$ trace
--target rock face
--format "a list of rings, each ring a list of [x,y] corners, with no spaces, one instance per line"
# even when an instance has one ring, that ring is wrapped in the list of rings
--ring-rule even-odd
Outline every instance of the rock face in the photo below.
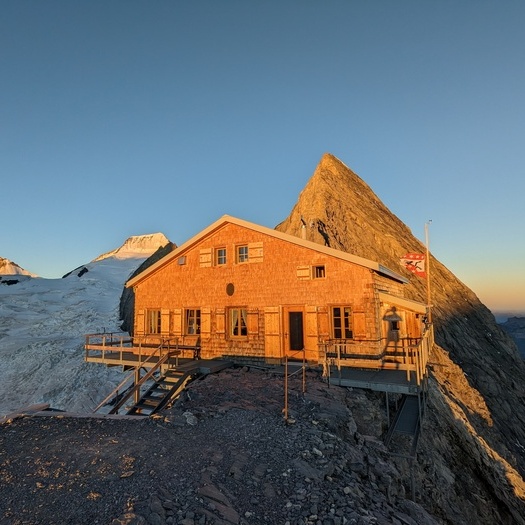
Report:
[[[525,366],[512,339],[499,327],[493,315],[479,300],[476,295],[431,255],[431,285],[436,344],[431,355],[428,403],[414,471],[419,500],[434,515],[448,523],[461,524],[525,523],[525,385]],[[406,287],[406,297],[426,303],[426,282],[403,269],[398,261],[407,252],[424,252],[424,247],[404,224],[386,208],[365,182],[334,156],[326,154],[302,192],[289,217],[277,226],[278,230],[374,260],[405,275],[411,281]]]
[[[132,288],[124,288],[120,299],[119,310],[122,323],[120,327],[122,330],[132,334],[133,330],[134,308],[134,292]],[[134,273],[130,276],[128,280],[134,277],[165,256],[175,249],[176,245],[168,241],[167,244],[161,247],[140,265]]]

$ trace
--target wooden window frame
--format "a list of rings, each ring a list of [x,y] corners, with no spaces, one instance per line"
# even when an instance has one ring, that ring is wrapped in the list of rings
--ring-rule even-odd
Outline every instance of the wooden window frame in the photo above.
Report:
[[[249,261],[249,249],[248,244],[241,244],[236,246],[236,262],[239,264],[248,263]]]
[[[247,339],[248,335],[248,309],[245,307],[234,307],[228,309],[228,334],[230,338],[235,339]]]
[[[351,306],[347,305],[334,305],[330,308],[332,324],[331,325],[331,334],[333,338],[343,340],[354,339],[352,317],[353,312]],[[335,313],[337,309],[339,312]]]
[[[160,335],[161,333],[162,318],[161,313],[161,309],[147,309],[145,317],[145,334],[150,335]]]
[[[326,266],[323,264],[318,264],[320,265],[316,265],[312,266],[312,279],[322,279],[326,278]]]
[[[190,308],[185,310],[184,315],[184,335],[200,335],[201,331],[201,308]]]
[[[215,265],[218,266],[223,266],[227,264],[227,251],[226,247],[220,247],[215,249]]]

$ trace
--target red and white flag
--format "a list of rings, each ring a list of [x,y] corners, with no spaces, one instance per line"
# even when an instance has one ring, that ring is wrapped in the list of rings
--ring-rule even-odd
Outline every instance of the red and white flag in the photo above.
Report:
[[[406,253],[401,259],[401,264],[408,270],[416,275],[420,277],[426,277],[425,258],[426,260],[425,254],[413,253]]]

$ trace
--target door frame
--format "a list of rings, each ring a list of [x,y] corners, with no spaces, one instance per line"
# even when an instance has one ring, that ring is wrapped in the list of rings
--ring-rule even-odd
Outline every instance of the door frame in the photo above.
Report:
[[[302,351],[304,348],[306,339],[305,328],[305,305],[290,305],[283,307],[283,323],[284,331],[283,329],[284,349],[283,356],[286,356],[298,358],[302,358]],[[302,332],[303,349],[298,350],[292,350],[290,347],[291,343],[290,316],[291,313],[301,313],[301,318]]]

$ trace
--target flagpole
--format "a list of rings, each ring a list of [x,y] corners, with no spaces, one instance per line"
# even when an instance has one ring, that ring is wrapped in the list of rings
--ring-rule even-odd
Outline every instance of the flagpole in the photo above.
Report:
[[[432,323],[431,300],[430,275],[430,268],[429,245],[429,230],[428,226],[433,221],[429,220],[429,221],[425,223],[425,233],[426,255],[426,274],[427,296],[427,317],[428,323]]]

